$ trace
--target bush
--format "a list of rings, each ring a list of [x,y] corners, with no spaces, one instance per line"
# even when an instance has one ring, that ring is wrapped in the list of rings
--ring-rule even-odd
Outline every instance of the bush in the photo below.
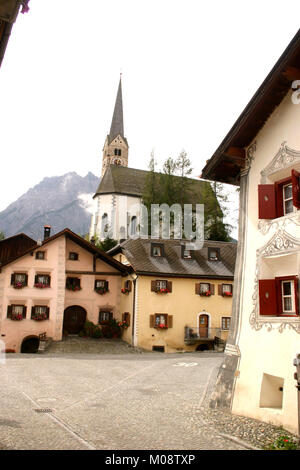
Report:
[[[265,450],[298,450],[299,448],[297,443],[296,440],[286,435],[283,435],[276,439],[275,443],[268,445],[270,446],[265,447]]]

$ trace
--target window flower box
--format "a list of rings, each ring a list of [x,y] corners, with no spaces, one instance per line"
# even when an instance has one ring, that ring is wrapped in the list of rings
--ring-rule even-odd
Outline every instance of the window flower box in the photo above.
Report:
[[[40,283],[36,283],[35,282],[34,287],[39,288],[48,288],[51,286],[48,284]]]
[[[76,291],[82,290],[81,289],[81,287],[80,286],[68,285],[66,287],[67,290]]]
[[[108,289],[104,287],[99,287],[101,288],[96,288],[95,291],[97,294],[102,295],[103,295],[108,292]]]
[[[157,324],[155,327],[155,328],[160,329],[168,329],[168,326],[164,324]]]
[[[160,293],[170,293],[170,290],[166,288],[160,288],[155,292]]]
[[[16,321],[20,321],[24,319],[22,318],[24,318],[22,314],[18,313],[12,313],[10,317],[11,320]]]
[[[48,317],[46,313],[38,313],[40,314],[35,314],[32,318],[33,320],[38,321],[43,321],[48,319]]]
[[[208,296],[206,297],[211,296],[211,291],[207,290],[209,291],[204,292],[200,292],[200,296]]]
[[[226,291],[224,291],[223,294],[224,297],[232,297],[232,292]]]
[[[128,288],[122,288],[121,291],[122,294],[128,295],[130,291]]]
[[[118,326],[124,329],[127,329],[129,326],[127,322],[125,321],[127,320],[125,320],[121,321],[119,324],[118,322]]]
[[[26,284],[22,282],[17,282],[12,286],[16,289],[20,289],[26,286]]]

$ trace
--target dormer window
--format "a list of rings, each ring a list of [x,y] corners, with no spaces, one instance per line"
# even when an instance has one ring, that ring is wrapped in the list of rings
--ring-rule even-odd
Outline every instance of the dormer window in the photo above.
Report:
[[[182,246],[182,258],[185,259],[191,259],[192,257],[192,250],[188,249],[184,246]]]
[[[162,257],[163,255],[163,246],[158,244],[152,244],[151,247],[151,256],[156,257]]]
[[[216,261],[220,260],[220,249],[218,248],[209,247],[208,250],[208,260],[212,261]]]

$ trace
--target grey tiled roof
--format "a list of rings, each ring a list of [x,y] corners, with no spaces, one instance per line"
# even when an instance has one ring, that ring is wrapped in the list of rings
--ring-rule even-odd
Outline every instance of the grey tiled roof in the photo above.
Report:
[[[144,193],[147,175],[151,172],[145,170],[135,169],[117,165],[109,165],[101,180],[95,195],[102,194],[114,194],[112,193],[136,196],[142,197]],[[204,186],[209,188],[213,194],[213,192],[207,181],[189,178],[190,183],[189,190],[189,204],[199,204],[204,203],[202,195]],[[178,177],[173,177],[177,179]]]
[[[128,239],[108,252],[113,255],[119,252],[123,253],[136,273],[191,277],[224,278],[233,279],[237,247],[237,243],[230,242],[210,241],[205,241],[202,249],[193,251],[193,255],[192,259],[183,259],[181,250],[186,241],[180,240],[158,240]],[[151,243],[158,243],[163,245],[164,249],[164,257],[155,257],[151,256]],[[219,248],[220,252],[220,261],[212,261],[208,259],[208,247]]]

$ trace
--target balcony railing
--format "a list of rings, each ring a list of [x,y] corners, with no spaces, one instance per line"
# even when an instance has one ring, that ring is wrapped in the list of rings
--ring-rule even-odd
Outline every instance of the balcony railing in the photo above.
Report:
[[[194,327],[186,326],[185,329],[185,343],[188,344],[193,344],[197,342],[206,341],[213,341],[218,342],[218,340],[222,340],[221,333],[221,329],[219,328],[202,327]]]

